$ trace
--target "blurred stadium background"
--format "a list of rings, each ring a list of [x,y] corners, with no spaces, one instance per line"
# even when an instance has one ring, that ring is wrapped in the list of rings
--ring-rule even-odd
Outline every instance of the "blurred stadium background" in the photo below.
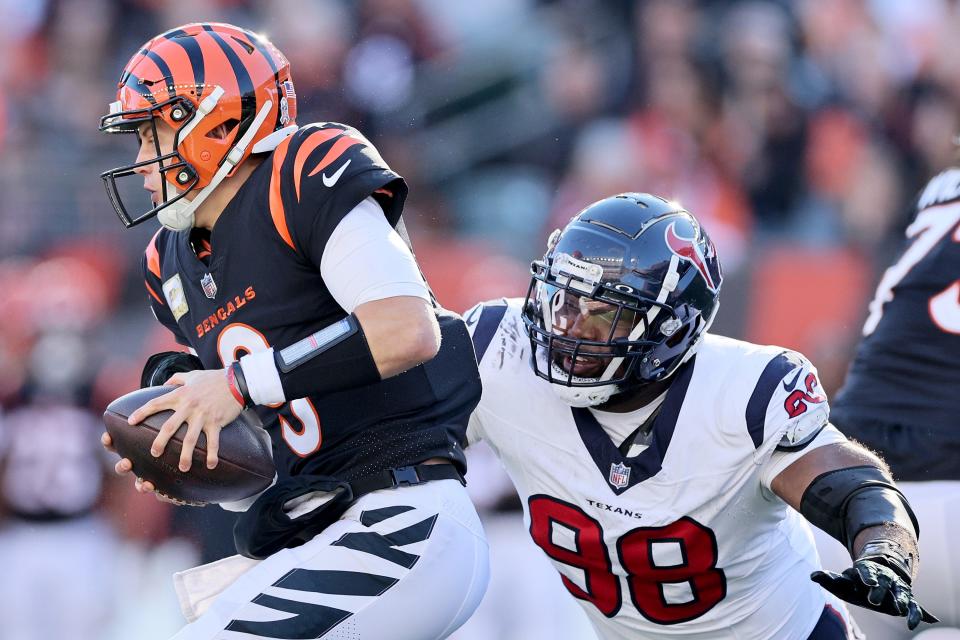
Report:
[[[791,1],[629,0],[282,0],[0,0],[0,561],[0,639],[165,639],[181,626],[169,574],[230,552],[230,517],[216,509],[173,509],[137,494],[109,472],[112,462],[100,451],[98,414],[109,400],[136,387],[144,357],[173,344],[148,312],[138,261],[156,223],[125,231],[108,206],[98,173],[132,159],[135,149],[96,131],[127,56],[151,35],[184,22],[226,20],[266,33],[291,59],[302,123],[330,119],[358,126],[412,186],[405,216],[418,258],[441,302],[458,312],[483,299],[525,292],[529,260],[543,252],[546,234],[594,199],[630,189],[674,197],[701,218],[716,243],[727,277],[716,331],[760,342],[775,342],[803,351],[817,364],[829,392],[840,385],[873,288],[900,241],[911,199],[926,179],[953,161],[960,108],[960,3],[947,0],[803,0]],[[456,638],[585,638],[583,621],[544,562],[516,558],[530,549],[509,486],[481,451],[472,466],[471,489],[485,513],[494,553],[494,585],[479,615]],[[528,581],[545,583],[541,594]]]

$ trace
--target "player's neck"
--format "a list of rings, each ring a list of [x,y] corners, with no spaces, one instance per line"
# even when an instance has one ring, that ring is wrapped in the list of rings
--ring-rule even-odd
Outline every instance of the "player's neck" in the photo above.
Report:
[[[670,385],[672,379],[663,380],[645,385],[634,391],[614,395],[605,403],[594,408],[598,410],[613,413],[627,413],[641,409],[662,395]]]
[[[204,228],[212,231],[217,221],[227,206],[250,176],[262,161],[262,158],[251,156],[239,166],[234,174],[224,179],[213,192],[198,208],[195,215],[195,227]]]

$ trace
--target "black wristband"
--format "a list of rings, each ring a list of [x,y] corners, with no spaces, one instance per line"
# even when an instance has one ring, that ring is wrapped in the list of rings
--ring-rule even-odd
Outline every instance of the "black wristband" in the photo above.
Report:
[[[916,561],[914,554],[905,549],[898,542],[883,538],[869,541],[865,544],[856,560],[868,560],[880,563],[894,571],[910,584],[912,582]]]
[[[244,409],[255,405],[250,395],[249,390],[242,367],[239,361],[235,361],[230,366],[232,375],[232,379],[236,386],[236,388],[243,400]]]
[[[380,382],[381,377],[361,326],[355,316],[353,314],[289,347],[273,353],[284,394],[287,399],[299,398],[317,394],[325,394]]]

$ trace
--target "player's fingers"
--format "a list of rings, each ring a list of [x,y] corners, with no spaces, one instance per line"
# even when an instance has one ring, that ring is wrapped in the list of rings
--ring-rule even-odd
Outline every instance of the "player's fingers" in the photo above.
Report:
[[[173,408],[176,401],[175,392],[171,392],[161,396],[157,397],[149,401],[134,411],[128,418],[128,424],[132,425],[140,423],[147,417],[165,409]]]
[[[114,451],[112,444],[112,438],[109,433],[105,432],[101,435],[101,444],[107,449],[112,452]]]
[[[844,578],[843,576],[829,571],[813,571],[810,576],[811,580],[824,587],[828,588]]]
[[[188,472],[192,465],[192,460],[193,452],[199,437],[202,427],[192,424],[188,424],[187,432],[182,441],[180,458],[179,463],[179,469],[183,472]]]
[[[920,609],[915,601],[911,600],[907,606],[907,621],[908,629],[911,630],[915,629],[919,624],[922,618]]]
[[[168,442],[178,430],[185,420],[182,412],[176,411],[164,422],[159,431],[151,446],[151,455],[158,457],[162,454],[165,449]]]
[[[208,469],[215,469],[218,463],[219,435],[220,429],[213,427],[206,430],[206,435],[207,457],[206,463]]]
[[[126,475],[132,471],[132,463],[128,458],[123,458],[115,463],[115,472],[120,475]]]
[[[885,597],[889,591],[889,590],[881,586],[870,587],[867,595],[867,599],[870,604],[876,606],[880,606],[883,602]],[[899,608],[896,603],[896,599],[892,598],[894,605],[898,610],[899,614]]]
[[[156,490],[152,482],[143,479],[137,476],[135,483],[135,487],[138,492],[143,493],[152,493]]]
[[[871,567],[865,563],[856,563],[853,567],[862,582],[869,587],[876,587],[880,586],[878,579]]]

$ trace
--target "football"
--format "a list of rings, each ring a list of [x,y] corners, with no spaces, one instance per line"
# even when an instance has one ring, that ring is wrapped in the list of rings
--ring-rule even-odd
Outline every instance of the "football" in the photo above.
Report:
[[[183,424],[169,442],[162,456],[155,458],[150,453],[150,447],[159,430],[173,411],[165,410],[149,416],[140,424],[128,425],[127,419],[136,409],[154,398],[174,390],[176,386],[155,386],[136,390],[112,401],[103,414],[104,424],[118,454],[131,460],[134,474],[153,483],[157,492],[176,501],[194,505],[236,501],[253,495],[269,487],[273,480],[275,472],[269,436],[252,410],[246,410],[235,420],[224,427],[220,434],[218,464],[213,470],[206,468],[206,437],[202,432],[193,453],[191,470],[185,473],[178,468],[182,442],[188,426]]]

